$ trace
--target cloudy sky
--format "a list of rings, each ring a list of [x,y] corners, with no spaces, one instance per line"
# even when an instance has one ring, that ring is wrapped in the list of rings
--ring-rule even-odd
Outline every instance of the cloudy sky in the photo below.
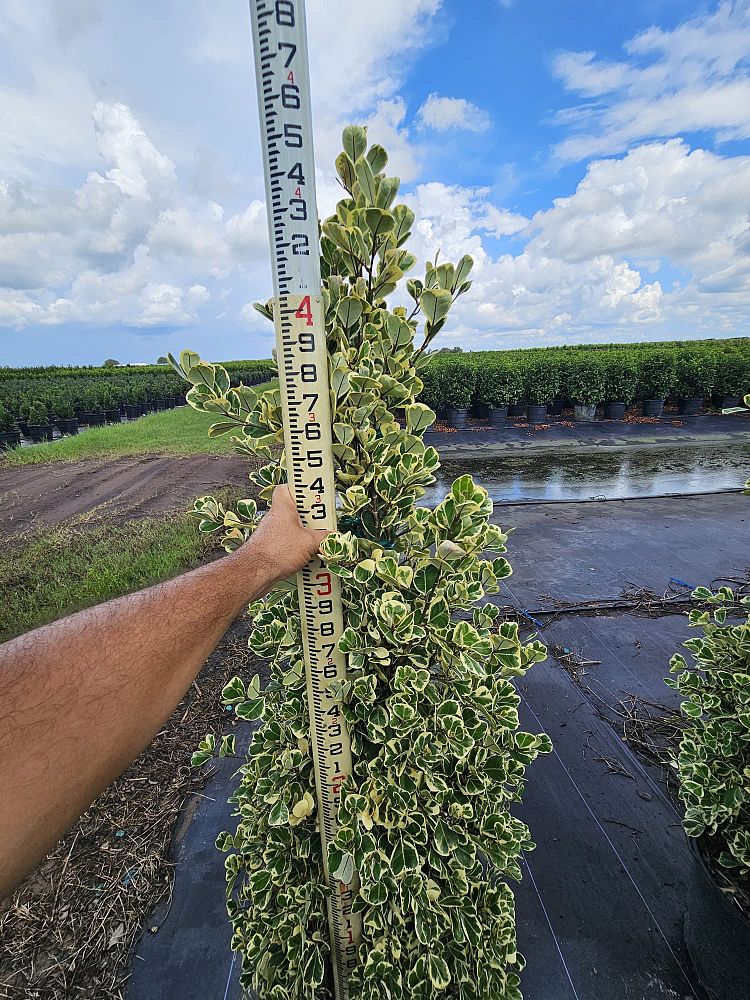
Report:
[[[329,214],[338,195],[332,169],[342,123],[368,123],[371,138],[391,150],[390,171],[402,177],[404,197],[416,211],[415,249],[422,260],[439,250],[448,260],[468,251],[476,257],[475,285],[456,310],[442,343],[472,348],[747,334],[750,330],[750,0],[702,3],[664,0],[308,0],[320,213]],[[271,292],[248,7],[245,0],[128,0],[2,0],[0,24],[0,364],[147,361],[187,345],[214,359],[270,356],[273,331],[249,306]]]

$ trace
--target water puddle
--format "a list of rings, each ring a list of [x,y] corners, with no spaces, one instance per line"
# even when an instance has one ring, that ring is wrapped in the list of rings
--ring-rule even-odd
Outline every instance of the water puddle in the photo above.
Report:
[[[641,497],[675,493],[688,495],[741,487],[750,476],[750,444],[727,447],[690,447],[593,450],[552,454],[511,454],[501,457],[447,457],[443,460],[436,484],[420,503],[433,504],[443,498],[455,478],[468,472],[497,501],[532,499],[537,500]]]

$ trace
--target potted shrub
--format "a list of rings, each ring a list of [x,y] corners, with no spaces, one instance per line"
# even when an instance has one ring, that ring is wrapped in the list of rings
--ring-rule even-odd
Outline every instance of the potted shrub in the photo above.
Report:
[[[32,403],[29,408],[27,419],[27,436],[33,441],[38,443],[43,441],[52,439],[52,427],[48,422],[46,409],[41,403]]]
[[[737,351],[731,351],[719,353],[715,358],[714,403],[720,409],[731,409],[741,406],[743,394],[750,383],[750,359]]]
[[[457,358],[443,365],[440,377],[440,388],[448,426],[457,429],[464,429],[467,425],[468,414],[474,391],[476,372],[474,367],[468,360]]]
[[[600,361],[593,352],[586,352],[574,357],[569,364],[566,385],[567,395],[574,404],[574,420],[579,421],[594,421],[597,405],[602,401],[606,393],[604,369]]]
[[[723,587],[716,593],[698,587],[692,597],[712,606],[711,611],[691,610],[689,623],[703,634],[683,644],[692,653],[690,663],[679,653],[672,658],[670,668],[675,677],[666,681],[686,699],[681,706],[687,722],[675,764],[679,781],[679,795],[685,806],[683,825],[697,860],[697,876],[691,887],[685,919],[685,939],[692,963],[711,1000],[745,1000],[750,994],[750,614],[736,615],[737,601],[731,589]],[[750,605],[750,598],[744,596],[739,603]]]
[[[17,420],[17,425],[23,436],[28,436],[28,418],[31,406],[31,401],[24,397],[19,401]]]
[[[100,389],[96,389],[91,392],[89,396],[89,407],[88,411],[85,415],[85,422],[91,426],[104,426],[106,423],[106,401],[108,393]]]
[[[141,406],[133,401],[132,395],[131,398],[131,402],[125,403],[123,408],[127,419],[137,419],[141,414]]]
[[[546,417],[549,404],[558,396],[561,384],[559,369],[544,358],[537,357],[529,360],[526,367],[525,380],[525,396],[528,402],[527,409],[527,420],[531,423],[542,422]]]
[[[559,374],[559,383],[557,393],[548,407],[548,414],[552,416],[560,416],[566,407],[572,405],[572,401],[566,396],[565,391],[572,358],[575,353],[567,351],[548,348],[545,356],[549,357],[550,362],[554,361],[554,365],[557,369]]]
[[[519,696],[511,682],[546,655],[540,643],[521,643],[516,623],[502,622],[494,605],[475,606],[470,621],[452,617],[498,589],[507,572],[504,533],[487,521],[492,507],[486,492],[462,475],[434,511],[417,505],[440,463],[437,452],[422,440],[435,415],[418,397],[425,352],[467,282],[472,260],[427,267],[424,279],[408,281],[415,309],[389,308],[386,300],[417,261],[404,247],[415,217],[406,205],[392,204],[399,182],[381,174],[387,156],[380,146],[367,151],[366,131],[347,128],[337,167],[348,194],[321,227],[321,249],[333,401],[339,529],[320,548],[328,569],[341,579],[347,626],[339,645],[348,658],[348,679],[334,690],[351,732],[354,771],[342,786],[338,832],[327,853],[335,890],[358,873],[355,908],[362,918],[362,937],[349,987],[350,1000],[411,997],[434,1000],[458,994],[458,983],[470,983],[474,997],[518,998],[519,970],[510,879],[520,878],[520,852],[531,846],[528,829],[508,809],[521,794],[526,765],[551,746],[547,737],[518,732]],[[238,774],[236,827],[216,839],[226,858],[228,909],[234,929],[232,945],[243,957],[242,985],[263,997],[333,999],[326,897],[316,805],[296,586],[290,581],[253,606],[252,649],[271,660],[270,681],[262,691],[258,674],[233,678],[223,692],[238,719],[261,720]],[[193,385],[186,397],[192,406],[222,416],[211,436],[238,427],[237,448],[271,457],[283,440],[279,390],[231,389],[227,372],[183,351],[176,366]],[[259,522],[254,501],[244,501],[229,512],[212,497],[195,502],[201,529],[220,532],[228,549],[241,544]],[[275,460],[251,473],[264,504],[285,474],[281,462]],[[193,757],[198,766],[218,754],[235,754],[234,737],[207,736]],[[352,245],[380,249],[379,256],[351,254]],[[385,209],[371,204],[377,190],[388,192]],[[392,419],[395,407],[406,409],[406,427]]]
[[[10,411],[0,404],[0,449],[8,449],[19,446],[21,442],[21,434],[16,426],[16,422]]]
[[[638,388],[638,370],[636,362],[629,351],[620,350],[605,352],[602,359],[604,382],[604,419],[623,420],[627,408],[635,399]]]
[[[61,398],[56,405],[57,415],[57,427],[61,434],[78,434],[79,420],[75,417],[73,405],[69,398]]]
[[[102,386],[99,390],[97,398],[99,407],[103,413],[106,423],[121,423],[122,414],[117,399],[117,393],[109,386]]]
[[[129,399],[125,407],[126,416],[131,419],[135,419],[143,415],[147,412],[146,399],[147,401],[147,395],[145,387],[140,383],[131,387],[129,391]]]
[[[644,416],[657,417],[661,416],[666,398],[671,392],[675,383],[675,369],[672,354],[666,350],[653,349],[643,351],[639,359],[639,394],[642,401],[642,412]]]
[[[79,425],[87,423],[86,419],[89,409],[89,394],[86,389],[82,389],[79,393],[74,404],[74,415],[79,422]]]
[[[522,382],[517,367],[503,358],[484,359],[477,367],[477,394],[489,408],[489,416],[493,425],[500,426],[505,424],[509,406],[520,398]]]
[[[704,398],[712,393],[716,374],[716,359],[710,352],[690,353],[683,349],[677,357],[675,368],[676,382],[674,390],[679,400],[679,414],[687,416],[696,416],[703,407]]]

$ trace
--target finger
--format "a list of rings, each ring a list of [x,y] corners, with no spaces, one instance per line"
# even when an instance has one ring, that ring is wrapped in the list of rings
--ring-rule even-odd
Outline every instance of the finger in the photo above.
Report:
[[[294,507],[294,503],[290,488],[287,484],[282,484],[275,487],[272,494],[271,501],[272,506],[275,504],[281,507]]]

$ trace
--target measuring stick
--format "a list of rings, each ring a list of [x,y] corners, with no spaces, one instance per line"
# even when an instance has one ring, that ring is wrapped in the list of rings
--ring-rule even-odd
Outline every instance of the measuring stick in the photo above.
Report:
[[[275,297],[274,312],[288,479],[303,524],[336,530],[336,502],[331,431],[332,426],[324,311],[322,302],[309,77],[304,0],[250,0]],[[332,680],[345,680],[346,662],[336,645],[343,629],[340,581],[315,558],[297,576],[324,874],[331,891],[328,910],[336,1000],[349,1000],[348,978],[355,965],[360,921],[351,908],[359,886],[355,875],[348,885],[329,878],[326,846],[336,834],[341,785],[352,770],[350,739],[340,706],[327,690]]]

